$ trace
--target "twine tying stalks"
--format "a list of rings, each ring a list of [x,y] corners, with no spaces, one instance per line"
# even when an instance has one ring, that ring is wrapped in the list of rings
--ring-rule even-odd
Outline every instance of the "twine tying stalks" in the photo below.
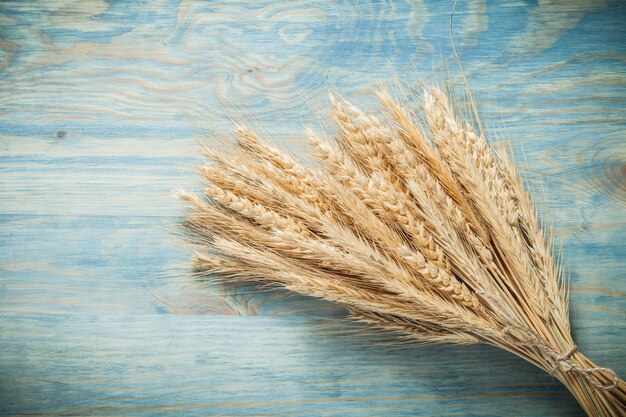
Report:
[[[581,375],[586,378],[589,383],[599,390],[611,392],[618,386],[619,378],[612,369],[604,367],[594,367],[584,368],[570,359],[578,350],[577,344],[573,346],[567,353],[561,354],[545,343],[536,335],[532,332],[522,327],[513,327],[509,326],[502,329],[502,334],[510,339],[512,337],[517,340],[512,340],[513,345],[535,348],[546,358],[552,362],[553,367],[550,373],[553,377],[559,371],[566,373],[572,373]],[[608,384],[603,384],[593,376],[597,373],[604,373],[610,375],[612,382]],[[516,330],[523,332],[531,342],[520,341],[511,331]]]

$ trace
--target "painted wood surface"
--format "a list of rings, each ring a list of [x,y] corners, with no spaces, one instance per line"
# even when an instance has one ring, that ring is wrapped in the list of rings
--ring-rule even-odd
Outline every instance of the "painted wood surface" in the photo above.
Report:
[[[342,322],[342,313],[326,303],[278,293],[253,295],[246,289],[203,288],[188,278],[188,249],[174,234],[183,209],[171,193],[176,187],[199,188],[194,168],[197,138],[204,134],[215,137],[229,133],[233,117],[250,118],[278,142],[304,158],[309,152],[301,136],[303,126],[317,126],[327,113],[327,90],[337,90],[362,104],[373,105],[369,92],[396,72],[409,86],[431,76],[438,61],[450,62],[448,30],[450,2],[206,1],[1,1],[0,10],[0,415],[449,415],[566,416],[582,414],[574,400],[550,377],[505,353],[487,347],[398,346],[398,342]],[[483,115],[497,138],[512,143],[544,214],[552,220],[572,282],[572,326],[580,348],[596,362],[626,376],[626,25],[625,4],[614,1],[479,2],[460,2],[455,19],[455,40]]]

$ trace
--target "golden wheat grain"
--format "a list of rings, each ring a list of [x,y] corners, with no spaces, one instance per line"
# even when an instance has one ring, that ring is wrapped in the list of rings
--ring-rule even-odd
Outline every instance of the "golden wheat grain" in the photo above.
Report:
[[[203,197],[181,192],[179,196],[189,204],[185,225],[197,249],[195,264],[198,272],[229,281],[249,280],[332,301],[344,306],[354,319],[427,343],[487,343],[511,352],[555,376],[569,388],[589,416],[626,416],[626,384],[609,369],[598,367],[578,351],[570,332],[567,296],[556,261],[520,175],[506,151],[491,147],[478,120],[463,120],[443,88],[426,87],[421,108],[415,113],[384,89],[376,94],[386,113],[380,116],[363,112],[347,100],[330,98],[337,133],[324,140],[310,130],[305,133],[323,169],[310,168],[288,153],[268,144],[246,126],[236,126],[235,135],[238,145],[228,156],[205,145],[202,152],[213,164],[199,167],[200,174],[207,183]]]

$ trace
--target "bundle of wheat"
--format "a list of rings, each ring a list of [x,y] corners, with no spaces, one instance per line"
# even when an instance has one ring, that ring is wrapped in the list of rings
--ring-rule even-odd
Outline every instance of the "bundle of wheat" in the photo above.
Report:
[[[464,120],[441,89],[431,86],[423,91],[421,108],[414,112],[384,89],[376,95],[384,110],[382,117],[364,113],[345,100],[330,99],[337,132],[328,140],[308,131],[307,136],[321,164],[318,170],[309,168],[288,153],[268,145],[247,127],[236,128],[237,150],[227,157],[204,145],[203,152],[214,164],[199,167],[208,184],[203,197],[183,192],[179,193],[189,206],[185,222],[189,235],[200,245],[194,261],[198,270],[211,276],[276,284],[295,292],[336,302],[348,309],[355,319],[408,335],[420,341],[463,344],[486,343],[508,350],[558,378],[575,396],[589,416],[626,416],[626,384],[608,368],[599,368],[578,351],[570,332],[567,289],[522,180],[506,151],[494,148],[486,139],[478,119]]]

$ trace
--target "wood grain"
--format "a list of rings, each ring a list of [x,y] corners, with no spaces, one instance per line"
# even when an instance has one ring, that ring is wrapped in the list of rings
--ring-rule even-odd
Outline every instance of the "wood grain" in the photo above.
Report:
[[[375,106],[368,93],[395,74],[410,86],[437,75],[438,62],[452,62],[448,36],[450,3],[430,1],[338,2],[326,1],[253,2],[53,0],[55,1],[0,1],[0,415],[542,415],[581,415],[575,401],[548,376],[504,353],[480,346],[463,348],[413,346],[398,350],[395,344],[339,321],[343,313],[328,304],[280,293],[256,294],[249,288],[202,287],[189,278],[187,249],[175,233],[183,208],[172,195],[175,187],[200,187],[193,166],[197,162],[196,141],[202,134],[217,140],[228,133],[234,118],[249,121],[301,158],[310,155],[301,134],[303,126],[318,128],[327,114],[327,90],[336,90],[365,105]],[[510,142],[545,218],[551,219],[572,284],[572,326],[580,348],[596,362],[626,376],[626,239],[626,9],[619,1],[493,2],[480,0],[459,4],[455,18],[455,41],[493,140]]]

